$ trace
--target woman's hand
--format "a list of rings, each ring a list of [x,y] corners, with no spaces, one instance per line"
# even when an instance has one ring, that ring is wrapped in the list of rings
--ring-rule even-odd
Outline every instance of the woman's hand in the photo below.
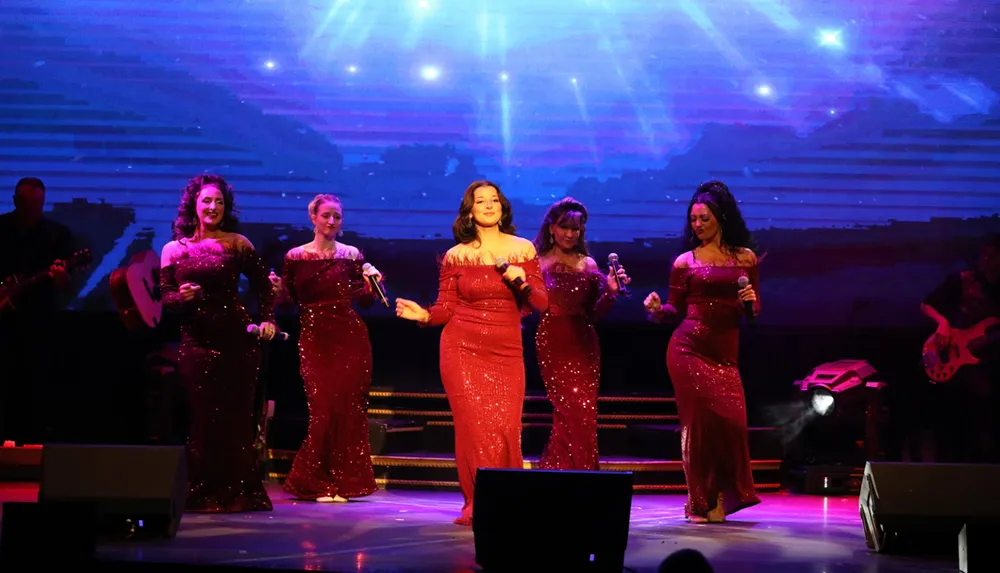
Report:
[[[654,291],[649,294],[644,301],[644,306],[648,312],[655,314],[663,313],[662,302],[658,294]]]
[[[431,313],[415,302],[407,299],[396,298],[396,313],[398,317],[408,320],[424,323],[428,322]]]
[[[616,293],[620,291],[619,282],[623,287],[629,284],[631,279],[627,275],[623,267],[619,266],[617,272],[611,267],[607,276],[607,286],[609,292]]]
[[[195,300],[200,295],[201,287],[195,283],[187,282],[180,285],[178,289],[178,294],[182,302],[189,302]]]
[[[282,279],[272,270],[268,278],[272,285],[273,292],[276,294],[280,294],[284,291],[284,287]]]
[[[503,278],[512,285],[520,278],[522,282],[520,288],[523,291],[529,287],[526,274],[523,268],[515,265],[508,265],[503,274]]]
[[[263,340],[269,340],[273,339],[276,334],[277,330],[276,325],[272,322],[262,322],[259,326],[259,338]]]
[[[755,302],[757,298],[756,294],[752,287],[749,283],[747,286],[739,290],[738,293],[739,297],[742,302]]]

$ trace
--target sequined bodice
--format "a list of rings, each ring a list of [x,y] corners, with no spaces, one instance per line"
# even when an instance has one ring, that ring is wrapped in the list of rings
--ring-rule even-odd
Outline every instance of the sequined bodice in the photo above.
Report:
[[[589,316],[601,292],[601,288],[605,277],[596,271],[576,271],[557,265],[553,265],[543,271],[544,278],[549,297],[549,306],[547,314],[553,316]]]
[[[503,324],[520,326],[520,310],[514,293],[502,278],[501,274],[495,267],[486,265],[444,263],[442,271],[455,277],[458,297],[454,315],[459,319],[498,325]],[[525,266],[538,263],[528,262]]]
[[[307,305],[337,302],[349,302],[363,291],[365,287],[362,271],[363,260],[339,258],[289,257],[285,261],[285,283],[293,299],[301,305]]]
[[[683,281],[686,286],[686,294],[684,300],[686,307],[686,319],[710,324],[718,328],[730,328],[737,329],[742,319],[741,304],[738,295],[739,288],[738,281],[741,276],[750,276],[751,268],[736,266],[698,266],[677,270],[684,273]]]

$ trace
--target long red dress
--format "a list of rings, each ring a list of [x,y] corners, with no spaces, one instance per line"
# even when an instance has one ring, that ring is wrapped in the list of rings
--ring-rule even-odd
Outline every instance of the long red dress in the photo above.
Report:
[[[217,244],[189,243],[179,257],[159,271],[163,306],[180,314],[181,328],[179,371],[190,401],[190,426],[187,444],[190,489],[185,510],[195,512],[241,512],[273,509],[263,485],[255,445],[257,419],[253,409],[260,362],[260,342],[245,331],[251,320],[239,297],[238,284],[240,274],[247,276],[258,299],[260,321],[273,321],[274,297],[265,266],[250,247],[230,244],[220,251]],[[185,303],[179,299],[178,286],[188,281],[202,287],[197,299]]]
[[[522,301],[537,312],[547,307],[547,294],[537,258],[523,262],[509,261],[525,270],[531,293],[515,294],[493,265],[467,264],[446,259],[441,264],[438,299],[430,308],[429,326],[444,325],[440,341],[440,368],[442,380],[453,416],[455,431],[455,457],[464,503],[461,516],[454,523],[471,525],[476,468],[522,468],[523,464],[521,447],[522,413],[525,390],[525,373],[521,328]]]
[[[668,301],[684,319],[672,335],[667,351],[667,366],[673,386],[681,423],[682,455],[688,490],[685,512],[687,516],[703,517],[717,505],[718,495],[722,495],[723,509],[727,515],[760,502],[755,491],[750,463],[745,397],[738,367],[739,327],[744,308],[737,294],[739,276],[747,275],[754,290],[758,288],[757,266],[706,266],[687,268],[672,268]]]
[[[580,271],[556,262],[543,272],[550,305],[542,315],[536,335],[537,358],[547,395],[553,407],[553,425],[549,440],[543,452],[539,466],[544,469],[599,470],[597,423],[601,359],[599,340],[593,324],[609,311],[615,299],[607,290],[607,278],[600,273],[588,270]]]
[[[299,304],[301,329],[299,343],[300,371],[304,381],[310,416],[306,438],[297,453],[283,487],[286,492],[303,499],[339,496],[346,498],[366,496],[377,490],[372,466],[367,416],[372,370],[372,352],[366,325],[351,306],[355,300],[364,309],[374,302],[373,293],[366,289],[362,272],[363,260],[340,258],[295,249],[286,255],[283,272],[283,281],[293,301]]]

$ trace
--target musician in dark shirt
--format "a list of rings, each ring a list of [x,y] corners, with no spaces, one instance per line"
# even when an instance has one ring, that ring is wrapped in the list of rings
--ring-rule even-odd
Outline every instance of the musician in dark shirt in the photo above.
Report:
[[[35,283],[12,300],[5,300],[0,287],[0,409],[0,440],[12,440],[19,443],[40,441],[40,412],[36,403],[46,387],[48,367],[51,360],[47,335],[52,315],[59,307],[70,284],[69,276],[64,263],[72,254],[73,236],[67,227],[44,216],[45,184],[37,178],[24,178],[16,183],[14,195],[14,211],[0,215],[0,280],[6,281],[12,277],[24,278],[47,273],[48,278]]]
[[[963,366],[950,380],[932,388],[927,414],[933,417],[938,450],[937,461],[972,463],[999,463],[1000,426],[997,422],[1000,375],[1000,327],[994,327],[981,339],[970,341],[969,348],[972,355],[980,359],[981,363]],[[922,312],[937,323],[935,339],[940,346],[951,344],[953,329],[969,329],[987,318],[1000,318],[1000,233],[987,237],[981,246],[977,268],[949,275],[921,304]]]

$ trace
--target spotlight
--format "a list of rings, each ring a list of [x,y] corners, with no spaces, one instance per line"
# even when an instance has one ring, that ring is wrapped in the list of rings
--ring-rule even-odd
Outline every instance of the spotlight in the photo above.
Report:
[[[792,409],[800,413],[798,418],[788,425],[789,446],[785,461],[789,471],[789,477],[798,481],[803,492],[821,494],[856,493],[860,486],[860,477],[865,461],[882,458],[881,445],[885,421],[880,392],[884,386],[877,371],[865,360],[846,359],[819,365],[804,378],[795,383],[799,393]]]
[[[810,397],[809,400],[809,405],[812,411],[821,416],[825,416],[831,413],[835,404],[835,398],[831,390],[824,386],[815,386],[809,390]]]

